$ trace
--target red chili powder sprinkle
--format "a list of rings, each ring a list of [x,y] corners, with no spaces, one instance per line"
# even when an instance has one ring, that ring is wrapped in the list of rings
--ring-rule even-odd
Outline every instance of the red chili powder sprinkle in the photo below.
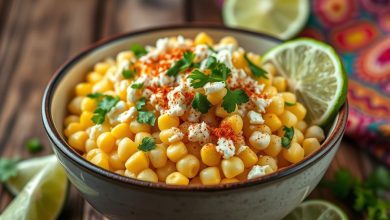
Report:
[[[212,135],[213,135],[219,138],[223,137],[227,139],[230,139],[235,142],[237,141],[237,136],[234,132],[230,124],[226,123],[221,123],[220,127],[216,128],[210,128]]]
[[[157,99],[156,100],[158,105],[164,109],[168,109],[168,101],[167,94],[174,88],[166,86],[161,87],[149,86],[146,88],[150,90],[155,94],[159,94],[158,98],[159,97],[162,97]]]

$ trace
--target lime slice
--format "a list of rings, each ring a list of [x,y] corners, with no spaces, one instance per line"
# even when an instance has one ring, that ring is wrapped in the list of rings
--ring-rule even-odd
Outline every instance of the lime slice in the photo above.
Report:
[[[240,27],[270,34],[281,39],[289,39],[299,33],[307,22],[310,9],[309,0],[231,0],[226,0],[223,7],[223,16],[225,25],[235,27]]]
[[[67,178],[64,170],[55,158],[47,162],[46,166],[29,181],[18,195],[4,211],[0,217],[1,220],[5,219],[32,220],[45,220],[56,219],[62,208],[66,198],[67,187],[68,185]]]
[[[17,176],[11,178],[5,182],[5,185],[10,192],[15,196],[19,193],[28,182],[40,171],[49,163],[52,163],[57,160],[54,154],[49,156],[42,157],[25,160],[24,160],[18,163],[16,168],[17,170]]]
[[[347,90],[347,77],[342,64],[337,54],[333,48],[326,44],[315,40],[303,38],[284,43],[272,49],[263,56],[263,63],[271,62],[275,66],[279,73],[287,78],[289,90],[295,92],[299,101],[303,103],[307,109],[306,120],[310,123],[316,124],[324,126],[328,124],[345,101]]]
[[[293,210],[290,214],[286,216],[283,220],[348,220],[347,216],[340,208],[333,204],[323,200],[311,200],[304,202],[298,207]]]

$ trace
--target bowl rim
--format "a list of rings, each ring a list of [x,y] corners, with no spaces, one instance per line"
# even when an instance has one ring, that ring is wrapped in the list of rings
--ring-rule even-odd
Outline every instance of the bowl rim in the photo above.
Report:
[[[119,40],[129,37],[155,32],[180,29],[208,29],[235,32],[254,36],[267,39],[279,43],[283,42],[275,37],[264,34],[236,28],[232,28],[219,25],[193,23],[191,24],[183,24],[162,26],[134,31],[124,33],[103,39],[93,43],[88,47],[70,58],[54,72],[44,92],[42,100],[42,120],[46,133],[53,144],[51,145],[58,150],[72,162],[85,171],[103,178],[116,184],[121,184],[127,187],[131,186],[166,191],[185,191],[189,192],[194,191],[219,191],[237,189],[258,185],[265,185],[298,173],[308,168],[314,163],[318,161],[331,151],[342,137],[346,126],[348,111],[348,104],[346,100],[344,105],[340,108],[334,130],[329,135],[321,145],[321,148],[301,161],[297,163],[281,169],[273,173],[257,178],[234,183],[213,185],[212,186],[196,185],[181,186],[169,185],[160,182],[156,183],[147,182],[123,176],[96,166],[85,159],[68,145],[57,130],[54,125],[51,112],[52,97],[63,76],[81,59],[101,47],[106,46]]]

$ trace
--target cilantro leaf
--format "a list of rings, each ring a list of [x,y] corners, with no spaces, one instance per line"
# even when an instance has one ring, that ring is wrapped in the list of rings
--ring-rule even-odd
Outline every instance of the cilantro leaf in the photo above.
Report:
[[[184,61],[182,60],[178,60],[173,66],[169,68],[166,74],[169,76],[177,76],[179,73],[182,66],[184,65]]]
[[[131,86],[131,88],[136,89],[142,89],[144,85],[144,83],[133,83]]]
[[[36,153],[42,150],[43,148],[43,146],[38,138],[32,138],[28,140],[27,141],[25,144],[26,149],[31,153]]]
[[[126,69],[122,71],[122,75],[125,79],[129,79],[134,78],[135,74],[135,73],[134,69]]]
[[[101,124],[103,123],[105,119],[105,115],[119,102],[119,97],[113,97],[108,95],[104,95],[102,99],[99,102],[92,118],[90,119],[96,124]]]
[[[92,93],[87,95],[87,97],[94,99],[99,99],[103,97],[105,95],[103,94],[98,92],[96,93]]]
[[[202,87],[209,82],[209,76],[205,74],[198,70],[195,70],[187,77],[191,79],[190,84],[192,87],[196,88],[200,88]]]
[[[211,103],[208,101],[207,96],[197,92],[194,97],[194,98],[192,102],[192,107],[200,112],[204,114],[208,112],[208,111],[211,107]]]
[[[256,78],[262,77],[268,79],[267,74],[266,76],[267,72],[265,70],[256,65],[252,62],[250,60],[247,56],[246,52],[244,55],[244,58],[248,65],[251,71],[253,76]]]
[[[155,125],[156,117],[154,113],[149,111],[139,111],[138,113],[137,120],[139,123],[148,124],[152,126],[154,126]]]
[[[189,51],[188,51],[183,54],[183,58],[179,60],[169,69],[168,68],[167,75],[170,76],[176,76],[180,73],[178,72],[184,71],[192,66],[194,58],[195,58],[195,54]]]
[[[140,111],[142,110],[145,105],[146,107],[146,99],[147,98],[143,97],[139,99],[136,104],[136,108],[139,112]]]
[[[239,89],[232,91],[228,89],[226,94],[223,99],[222,106],[228,113],[235,111],[237,105],[239,105],[245,103],[249,101],[249,98],[247,94],[243,90]]]
[[[19,160],[18,156],[13,158],[8,159],[6,158],[0,158],[0,182],[6,182],[9,178],[14,177],[17,175],[17,164]]]
[[[292,127],[288,128],[290,127],[284,126],[283,130],[284,132],[284,137],[282,137],[281,142],[282,142],[282,146],[287,149],[290,147],[291,142],[294,135],[294,128]]]
[[[141,142],[141,143],[138,147],[139,150],[146,152],[150,151],[156,148],[156,144],[154,139],[151,137],[144,137]]]
[[[145,48],[139,44],[133,44],[130,48],[130,49],[134,54],[137,58],[138,58],[146,54],[147,54],[147,52]]]
[[[214,53],[217,53],[217,51],[213,49],[215,48],[211,47],[213,46],[207,45],[208,49]]]
[[[211,70],[211,74],[207,75],[202,72],[198,70],[195,70],[187,77],[191,79],[190,84],[193,88],[198,88],[202,87],[209,82],[219,82],[226,81],[226,80],[228,76],[231,71],[225,64],[218,62],[216,58],[212,56],[210,56],[207,61],[206,66],[206,68]]]
[[[286,102],[285,101],[285,105],[288,106],[292,106],[296,105],[296,103]]]

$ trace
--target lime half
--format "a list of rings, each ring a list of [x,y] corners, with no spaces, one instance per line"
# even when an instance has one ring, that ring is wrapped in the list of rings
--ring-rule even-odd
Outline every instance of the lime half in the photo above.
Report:
[[[62,208],[66,198],[67,187],[68,185],[67,178],[64,170],[54,157],[52,160],[47,161],[46,165],[27,183],[17,196],[4,211],[0,217],[0,220],[12,219],[25,220],[47,220],[56,219]]]
[[[309,0],[225,0],[223,8],[223,16],[225,25],[235,27],[240,27],[270,34],[281,39],[289,39],[299,33],[307,22],[310,9]]]
[[[303,202],[300,206],[293,210],[290,214],[286,216],[283,220],[348,220],[347,216],[340,208],[333,204],[323,200],[308,200],[310,201]]]
[[[287,78],[289,90],[293,91],[297,96],[298,100],[304,104],[308,111],[306,117],[309,123],[325,126],[329,123],[345,101],[347,90],[347,77],[342,64],[337,54],[333,48],[326,44],[315,40],[303,38],[284,43],[272,49],[263,56],[263,63],[271,62],[275,66],[279,73]]]

